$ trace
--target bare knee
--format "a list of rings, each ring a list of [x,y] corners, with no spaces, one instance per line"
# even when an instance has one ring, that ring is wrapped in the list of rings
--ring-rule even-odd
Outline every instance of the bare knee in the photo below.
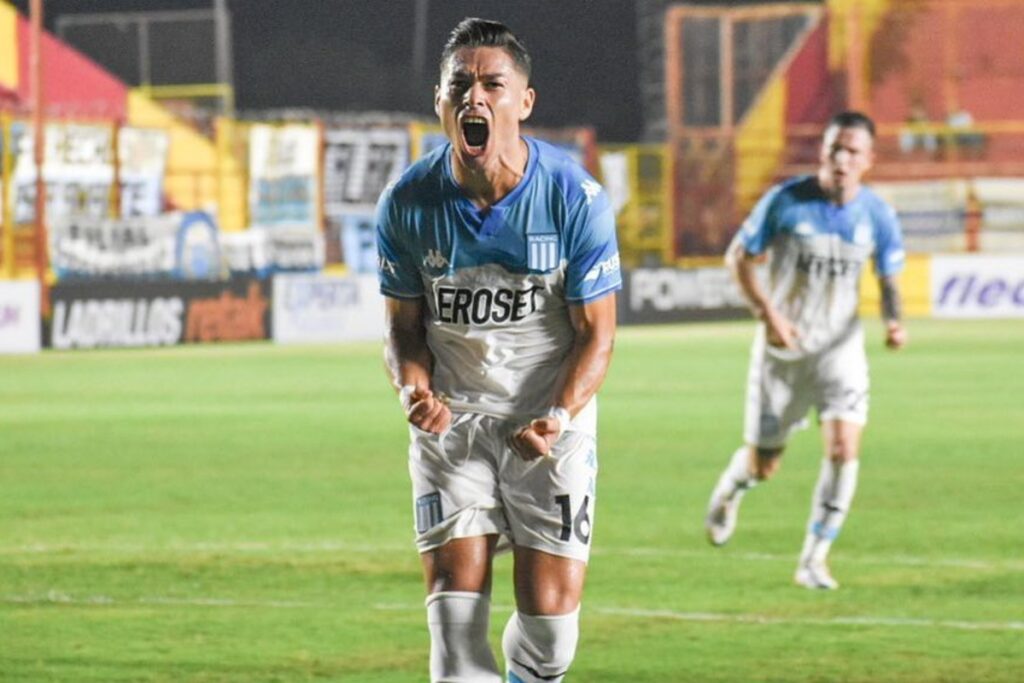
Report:
[[[829,443],[828,448],[827,457],[833,462],[839,464],[854,461],[857,457],[857,446],[849,440],[839,439]]]
[[[569,613],[576,609],[580,602],[585,578],[586,566],[582,561],[517,546],[514,551],[515,555],[514,569],[515,591],[518,611],[530,615],[560,615]]]
[[[757,447],[755,450],[755,456],[753,459],[753,474],[757,479],[762,481],[767,480],[774,476],[781,467],[781,457],[784,449],[780,447],[778,448],[769,448]]]
[[[824,428],[823,432],[826,457],[837,464],[854,461],[858,457],[862,427],[858,424],[840,421],[830,421],[823,424]]]

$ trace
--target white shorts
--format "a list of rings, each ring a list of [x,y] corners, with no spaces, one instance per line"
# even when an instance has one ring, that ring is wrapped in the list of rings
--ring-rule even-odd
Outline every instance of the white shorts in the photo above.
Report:
[[[480,414],[455,413],[450,428],[441,435],[430,434],[410,425],[409,469],[412,485],[417,548],[421,553],[441,546],[453,539],[494,534],[505,535],[513,544],[588,562],[594,515],[597,467],[596,440],[586,432],[566,431],[555,445],[551,455],[527,462],[514,453],[505,442],[508,434],[523,423]]]
[[[784,358],[766,345],[763,334],[759,333],[752,348],[748,379],[744,425],[744,438],[748,444],[765,448],[781,448],[794,431],[805,426],[808,412],[813,405],[820,420],[840,420],[864,425],[867,421],[869,384],[868,369],[862,330],[858,330],[841,344],[823,351],[795,358]]]

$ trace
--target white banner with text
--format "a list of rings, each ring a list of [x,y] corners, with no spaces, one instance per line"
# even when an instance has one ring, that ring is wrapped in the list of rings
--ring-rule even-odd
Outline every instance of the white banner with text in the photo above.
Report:
[[[933,316],[939,318],[1009,318],[1024,317],[1024,256],[954,255],[937,255],[932,257],[931,286]]]

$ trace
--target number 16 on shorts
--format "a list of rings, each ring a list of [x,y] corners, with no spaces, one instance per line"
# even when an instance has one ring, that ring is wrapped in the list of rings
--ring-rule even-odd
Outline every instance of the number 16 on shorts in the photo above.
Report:
[[[577,511],[573,513],[572,501],[569,494],[555,496],[555,502],[561,512],[562,524],[560,537],[561,541],[570,541],[574,534],[579,543],[588,544],[590,539],[591,523],[588,510],[590,502],[590,495],[584,496]]]

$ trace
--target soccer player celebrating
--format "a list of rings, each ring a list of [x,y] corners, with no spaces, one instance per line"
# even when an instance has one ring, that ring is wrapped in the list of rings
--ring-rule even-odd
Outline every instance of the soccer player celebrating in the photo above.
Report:
[[[862,328],[857,314],[860,275],[865,262],[872,257],[879,281],[887,347],[898,350],[906,341],[896,277],[905,263],[901,232],[894,210],[860,181],[873,164],[874,123],[862,113],[846,112],[834,116],[824,132],[817,176],[797,177],[772,188],[758,203],[727,250],[726,260],[760,324],[753,343],[748,377],[743,446],[734,453],[712,493],[705,522],[709,539],[714,546],[726,543],[735,530],[739,505],[744,493],[776,472],[789,434],[802,425],[811,405],[815,406],[822,432],[825,455],[813,494],[810,517],[794,580],[801,586],[818,589],[838,588],[825,561],[848,513],[858,479],[860,438],[868,410],[868,373]],[[756,275],[756,263],[768,258],[766,289]]]
[[[555,147],[520,134],[520,125],[532,112],[536,92],[529,86],[530,57],[517,37],[501,23],[472,18],[455,26],[442,52],[434,106],[449,142],[414,164],[380,198],[377,215],[380,283],[386,299],[388,367],[410,427],[409,469],[412,482],[416,538],[426,581],[431,681],[497,682],[503,680],[488,640],[492,564],[500,536],[511,542],[516,609],[505,626],[502,642],[508,681],[515,683],[560,682],[573,659],[578,637],[578,616],[594,516],[596,473],[596,394],[610,362],[615,328],[615,292],[622,286],[612,210],[605,192],[576,162]]]

